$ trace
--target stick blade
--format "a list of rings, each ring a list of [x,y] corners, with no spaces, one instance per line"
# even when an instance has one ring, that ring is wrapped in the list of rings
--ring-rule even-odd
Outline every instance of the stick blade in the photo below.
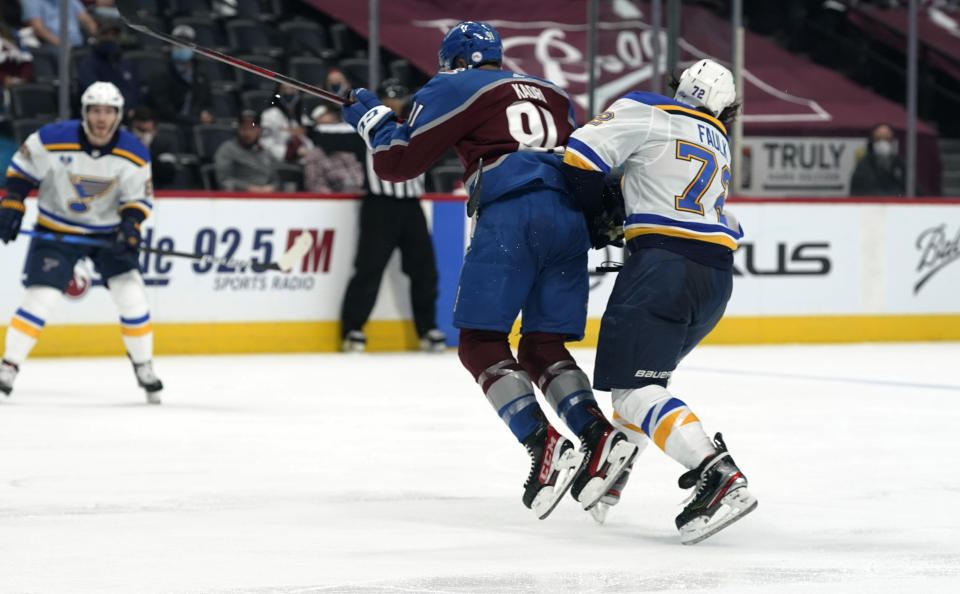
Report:
[[[291,246],[277,261],[278,268],[284,272],[289,272],[307,253],[313,247],[313,236],[309,233],[303,233],[296,238]]]

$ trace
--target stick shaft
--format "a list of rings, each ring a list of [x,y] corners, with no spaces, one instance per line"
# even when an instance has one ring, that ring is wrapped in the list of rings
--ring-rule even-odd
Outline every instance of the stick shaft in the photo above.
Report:
[[[141,244],[139,251],[163,256],[180,257],[238,268],[249,268],[255,271],[266,270],[281,270],[276,262],[262,263],[195,253],[155,248]],[[113,242],[83,236],[31,230],[21,230],[20,233],[43,240],[55,241],[108,248],[113,247]]]
[[[190,49],[205,57],[216,60],[265,78],[288,85],[306,93],[316,96],[339,105],[348,105],[351,101],[334,93],[298,80],[252,64],[210,48],[205,47],[188,40],[171,36],[151,29],[143,24],[135,22],[135,18],[130,15],[129,7],[126,2],[117,2],[116,5],[121,15],[122,20],[131,28],[142,33],[180,47]]]

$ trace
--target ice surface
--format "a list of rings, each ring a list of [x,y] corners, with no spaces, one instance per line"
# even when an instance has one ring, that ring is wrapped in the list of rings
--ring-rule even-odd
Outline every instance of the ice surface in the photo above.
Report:
[[[439,593],[628,592],[960,592],[960,431],[960,343],[831,346],[700,347],[683,363],[670,389],[690,404],[710,432],[721,430],[760,503],[757,512],[694,548],[681,546],[672,522],[685,495],[675,484],[682,469],[651,445],[640,459],[622,501],[599,527],[569,497],[543,522],[520,503],[528,460],[452,352],[441,355],[407,354],[160,357],[155,368],[166,385],[163,406],[147,406],[126,359],[30,359],[23,367],[12,397],[0,400],[0,593],[213,593],[416,592]],[[589,373],[594,351],[573,350]]]

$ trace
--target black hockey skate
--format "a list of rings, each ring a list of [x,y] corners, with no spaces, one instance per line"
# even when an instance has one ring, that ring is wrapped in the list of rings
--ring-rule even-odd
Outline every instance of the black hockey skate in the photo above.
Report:
[[[152,361],[148,361],[143,363],[135,363],[131,360],[139,386],[145,390],[147,402],[150,404],[162,404],[161,395],[163,388],[163,384],[156,375],[152,367]]]
[[[19,366],[5,359],[0,362],[0,391],[9,396],[12,390],[14,381],[18,373],[19,369]]]
[[[545,519],[553,510],[570,487],[574,479],[583,469],[585,462],[585,455],[573,447],[573,443],[560,434],[548,423],[544,422],[522,442],[533,460],[530,472],[524,486],[523,504],[537,513],[538,519]]]
[[[711,536],[754,510],[757,506],[757,500],[747,490],[748,481],[739,469],[730,455],[720,433],[713,437],[717,453],[706,458],[698,467],[683,474],[678,481],[680,488],[687,489],[696,486],[696,490],[687,501],[684,510],[676,517],[676,525],[680,533],[681,542],[686,545],[695,544]]]
[[[596,419],[590,423],[580,436],[581,442],[581,449],[587,460],[586,468],[574,480],[570,493],[582,506],[584,510],[590,511],[610,489],[631,464],[637,452],[637,447],[629,441],[624,433],[616,429],[604,420]]]

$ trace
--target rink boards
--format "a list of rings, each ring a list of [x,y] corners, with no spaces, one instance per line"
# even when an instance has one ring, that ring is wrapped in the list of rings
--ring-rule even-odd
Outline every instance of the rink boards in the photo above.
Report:
[[[886,201],[799,199],[788,200],[738,199],[727,205],[742,223],[746,235],[735,256],[736,282],[726,318],[706,341],[716,343],[834,342],[892,340],[960,340],[960,200]],[[270,199],[242,194],[195,192],[188,195],[160,195],[152,218],[144,224],[144,239],[153,247],[245,259],[274,260],[301,234],[311,234],[315,246],[290,273],[257,272],[187,259],[143,254],[141,264],[150,297],[157,353],[278,352],[331,351],[339,347],[339,314],[343,292],[351,274],[358,235],[359,200],[352,196],[321,197],[286,193]],[[116,313],[96,271],[80,265],[66,302],[48,323],[35,351],[37,355],[106,355],[123,353]],[[469,231],[461,197],[436,196],[421,202],[433,232],[439,272],[438,324],[455,340],[450,321],[459,270]],[[370,351],[415,348],[416,340],[410,319],[409,286],[396,254],[389,264],[367,332]],[[23,290],[18,282],[29,241],[24,236],[4,248],[0,272],[10,283],[0,296],[0,316],[10,316],[19,305]],[[595,345],[598,323],[616,275],[592,276],[585,345]],[[591,253],[591,265],[623,258],[619,249]],[[35,219],[36,200],[29,198],[25,228]]]

